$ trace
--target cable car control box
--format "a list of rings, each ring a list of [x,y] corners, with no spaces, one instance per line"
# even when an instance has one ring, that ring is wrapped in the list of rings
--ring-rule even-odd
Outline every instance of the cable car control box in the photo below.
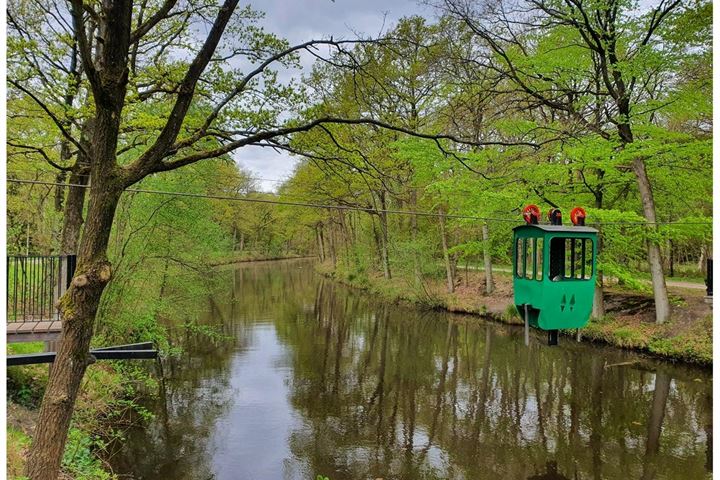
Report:
[[[555,343],[558,329],[576,329],[586,326],[592,312],[596,275],[597,229],[584,226],[585,212],[579,208],[574,209],[571,214],[574,226],[562,226],[560,210],[552,209],[548,216],[552,224],[538,224],[539,210],[535,205],[526,207],[524,214],[527,224],[513,228],[513,273],[514,301],[519,313],[534,328],[550,331]]]

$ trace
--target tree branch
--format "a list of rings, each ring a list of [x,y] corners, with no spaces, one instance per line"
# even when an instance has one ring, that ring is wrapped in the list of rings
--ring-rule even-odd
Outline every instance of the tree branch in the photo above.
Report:
[[[155,164],[160,162],[177,137],[193,98],[195,87],[200,76],[208,64],[237,5],[240,0],[226,0],[220,9],[202,47],[193,60],[188,69],[178,90],[178,95],[167,122],[153,145],[132,164],[127,168],[129,184],[135,183],[154,168]]]
[[[167,15],[177,2],[177,0],[165,0],[158,11],[145,22],[138,26],[138,27],[135,31],[131,33],[130,40],[130,44],[135,44],[155,26],[161,21],[167,17]]]

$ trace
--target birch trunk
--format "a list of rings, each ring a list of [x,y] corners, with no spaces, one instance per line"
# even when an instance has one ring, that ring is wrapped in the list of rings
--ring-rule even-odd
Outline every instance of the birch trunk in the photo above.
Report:
[[[656,315],[656,322],[661,324],[668,320],[670,316],[670,307],[666,285],[662,266],[662,262],[659,244],[652,238],[648,238],[647,244],[648,258],[649,263],[655,303]],[[645,218],[649,224],[648,228],[651,235],[657,233],[657,229],[654,199],[649,179],[647,175],[645,164],[643,159],[638,157],[633,160],[633,171],[636,177],[640,193]]]

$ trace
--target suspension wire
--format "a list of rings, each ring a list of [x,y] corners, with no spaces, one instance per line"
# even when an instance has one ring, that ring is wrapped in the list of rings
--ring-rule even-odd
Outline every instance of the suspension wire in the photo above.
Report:
[[[187,192],[176,192],[160,190],[133,188],[125,188],[126,192],[209,199],[291,206],[348,211],[359,211],[378,214],[387,214],[410,215],[428,217],[477,220],[489,222],[519,223],[520,219],[514,218],[483,217],[470,215],[452,214],[442,214],[434,212],[391,209],[377,209],[366,207],[343,205],[321,204],[309,202],[287,201],[206,194]],[[637,225],[641,226],[658,225],[712,225],[711,221],[705,222],[657,222],[603,222],[591,223],[591,225],[615,225],[628,226]],[[7,183],[28,184],[83,188],[88,189],[91,185],[63,183],[46,181],[6,178]]]

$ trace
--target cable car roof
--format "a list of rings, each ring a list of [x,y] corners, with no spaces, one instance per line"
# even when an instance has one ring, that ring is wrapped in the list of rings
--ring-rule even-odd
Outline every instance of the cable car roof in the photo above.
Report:
[[[527,228],[536,228],[544,231],[551,232],[581,233],[598,233],[598,230],[594,228],[585,226],[569,226],[561,225],[539,224],[526,224],[524,225],[520,225],[513,228],[514,232],[516,230]]]

